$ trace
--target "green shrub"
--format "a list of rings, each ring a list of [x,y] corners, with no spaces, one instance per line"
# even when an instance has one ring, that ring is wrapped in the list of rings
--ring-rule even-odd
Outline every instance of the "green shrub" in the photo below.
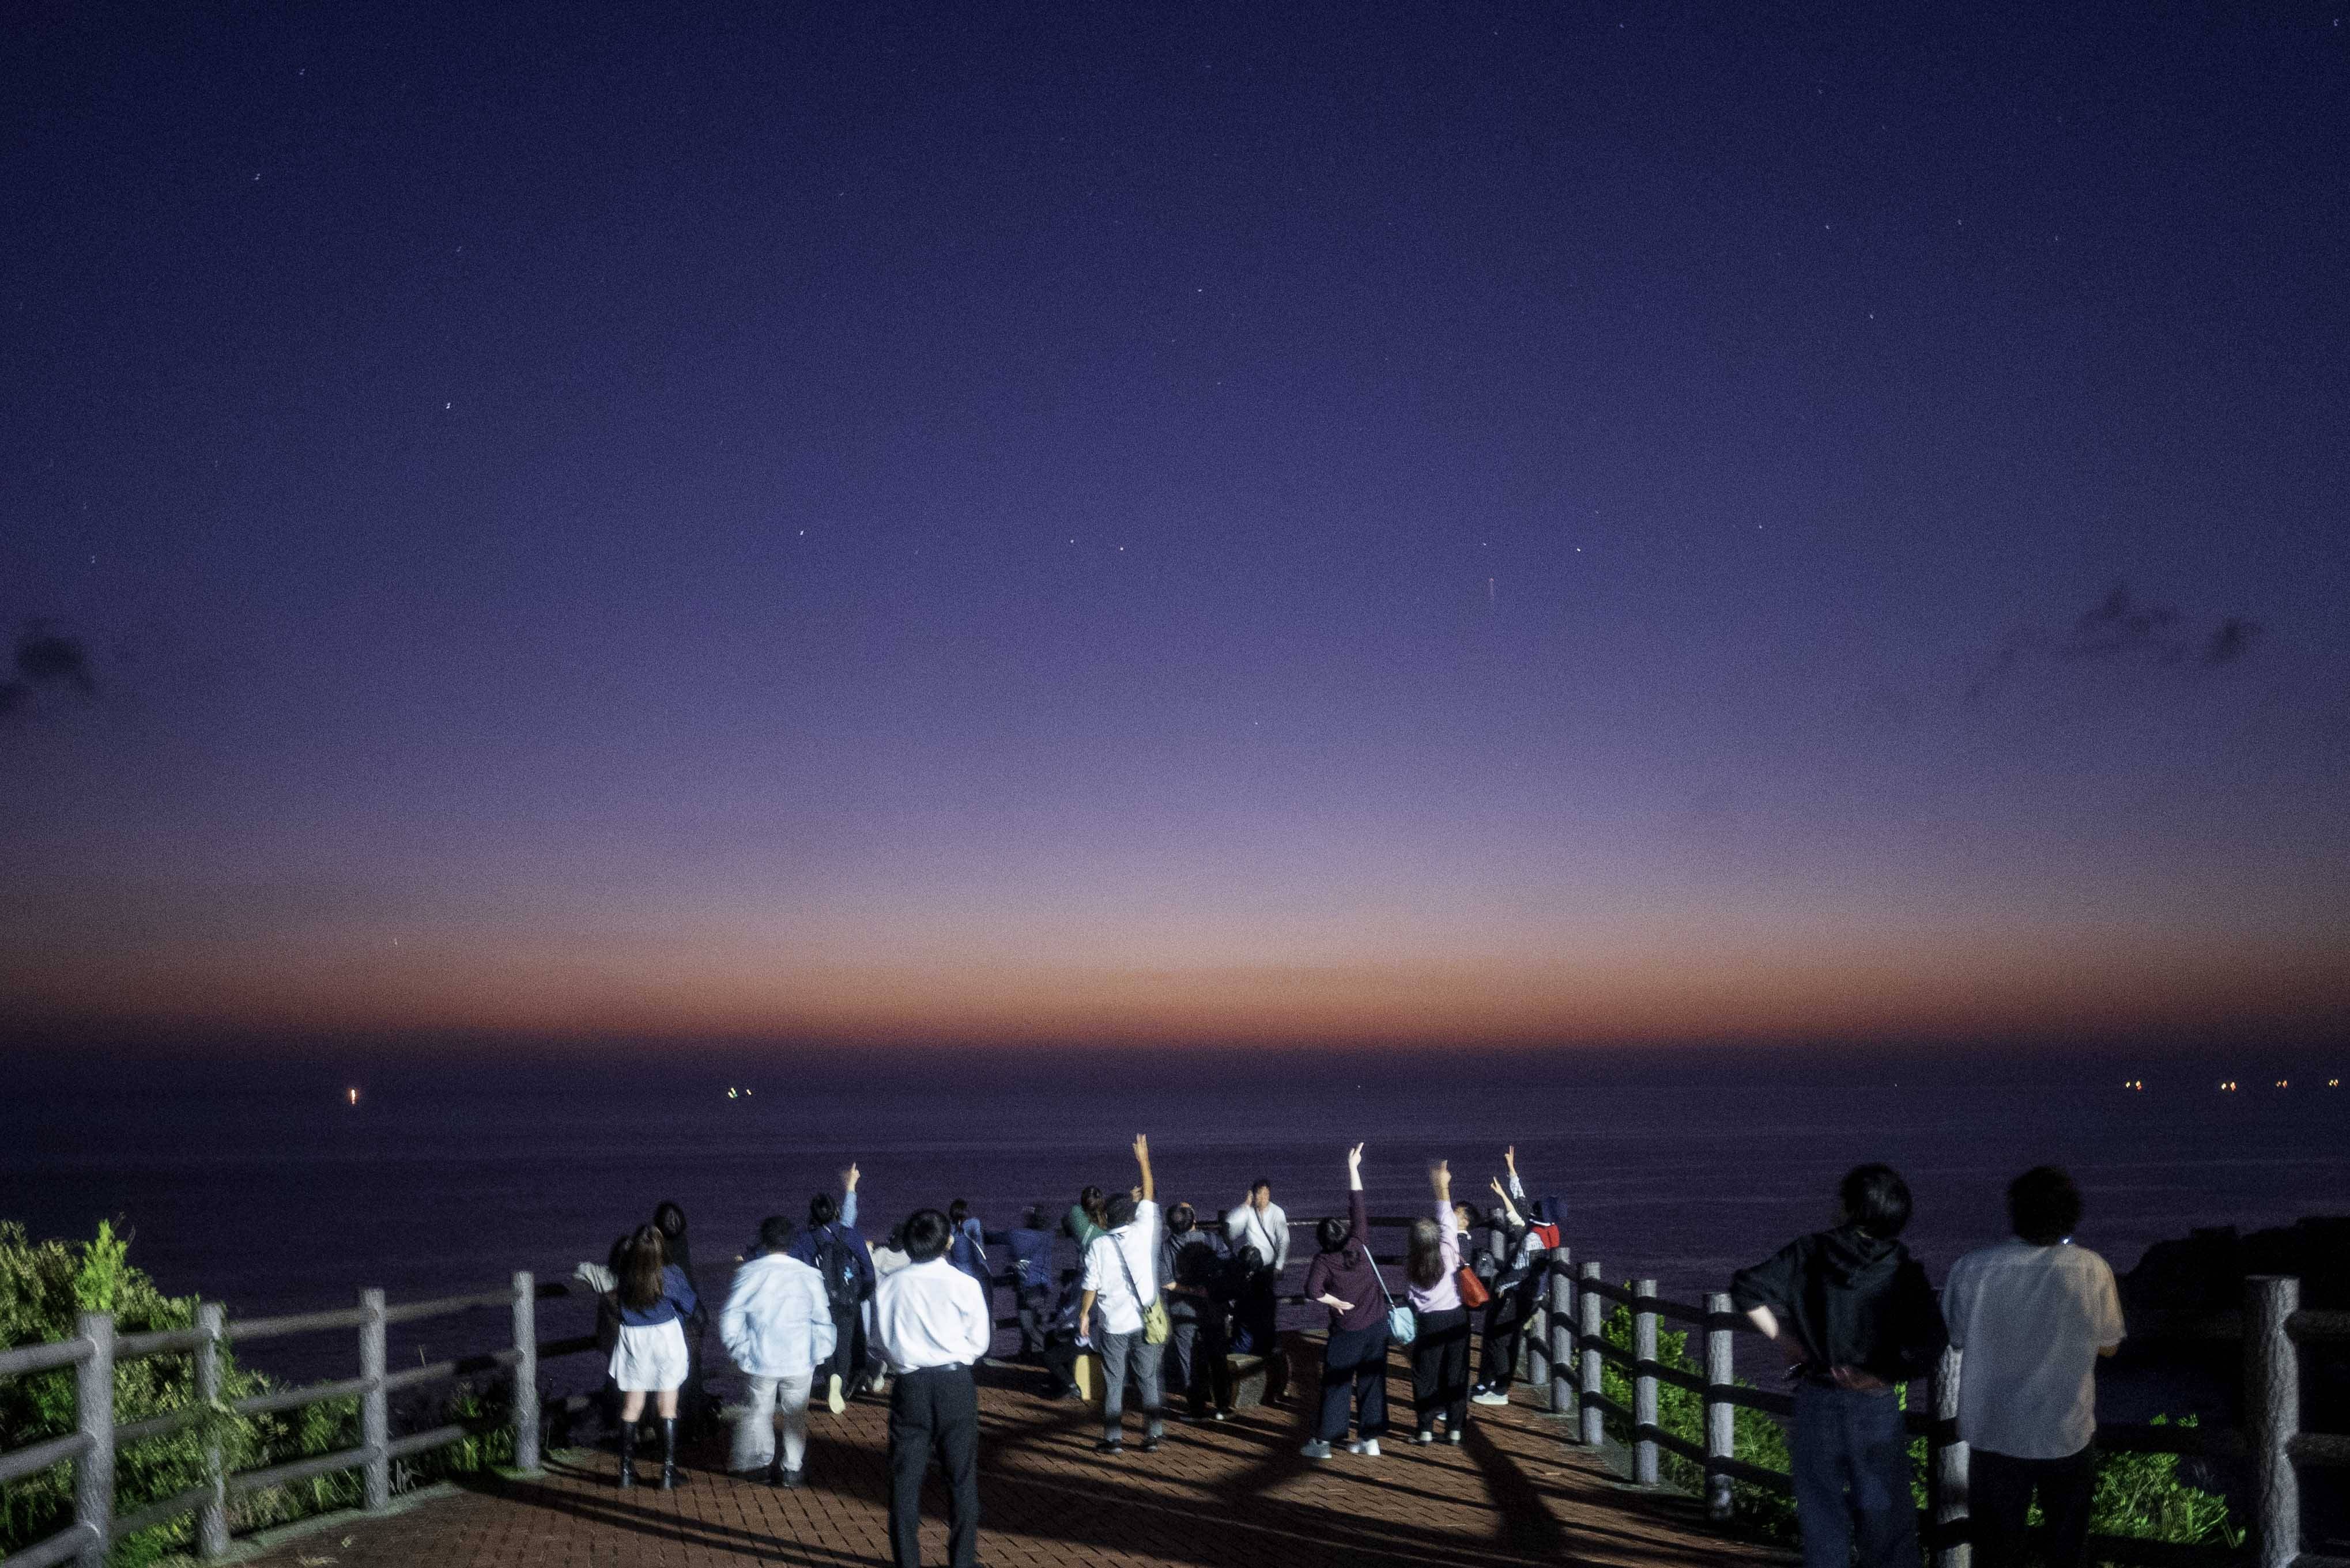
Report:
[[[0,1220],[0,1348],[71,1338],[78,1311],[111,1311],[120,1334],[193,1326],[198,1299],[165,1296],[127,1257],[129,1240],[103,1221],[89,1242],[29,1241],[20,1223]],[[204,1446],[216,1438],[229,1473],[353,1448],[359,1444],[359,1401],[348,1396],[283,1413],[239,1417],[228,1405],[274,1387],[269,1378],[239,1366],[227,1345],[218,1350],[222,1405],[191,1428],[117,1449],[117,1514],[183,1491],[204,1480]],[[506,1420],[506,1427],[393,1465],[395,1492],[451,1475],[512,1462],[511,1396],[503,1381],[486,1396],[466,1387],[405,1407],[394,1428]],[[69,1367],[26,1377],[0,1377],[0,1432],[11,1450],[67,1434],[75,1427],[74,1373]],[[9,1554],[69,1525],[72,1514],[72,1469],[61,1464],[0,1488],[0,1555]],[[240,1533],[359,1503],[362,1480],[353,1469],[251,1492],[230,1501],[231,1529]],[[119,1427],[195,1404],[192,1357],[177,1354],[120,1363],[115,1368],[115,1418]],[[133,1568],[192,1551],[195,1525],[192,1516],[138,1533],[118,1543],[110,1559],[120,1568]]]
[[[2103,1455],[2092,1500],[2092,1532],[2170,1542],[2241,1545],[2245,1532],[2230,1521],[2225,1499],[2178,1478],[2179,1456],[2117,1453]],[[1748,1530],[1774,1542],[1794,1542],[1799,1536],[1793,1499],[1778,1490],[1737,1480],[1732,1487],[1734,1519]],[[1765,1413],[1739,1406],[1735,1410],[1735,1455],[1746,1462],[1785,1472],[1791,1462],[1784,1427]],[[1703,1400],[1694,1392],[1659,1381],[1658,1426],[1693,1444],[1704,1441]],[[1680,1456],[1659,1449],[1660,1474],[1669,1484],[1702,1496],[1703,1469]],[[1687,1333],[1666,1331],[1659,1325],[1657,1360],[1663,1366],[1701,1374],[1704,1368],[1689,1353]],[[1603,1360],[1603,1394],[1629,1410],[1634,1403],[1633,1376],[1612,1362]],[[1604,1338],[1628,1353],[1634,1341],[1631,1309],[1617,1303],[1603,1326]],[[1919,1438],[1911,1443],[1913,1499],[1920,1510],[1929,1507],[1925,1440]],[[1630,1441],[1629,1423],[1610,1414],[1605,1418],[1607,1434],[1621,1443]],[[2035,1503],[2031,1522],[2042,1521]],[[2194,1426],[2193,1416],[2178,1424]]]

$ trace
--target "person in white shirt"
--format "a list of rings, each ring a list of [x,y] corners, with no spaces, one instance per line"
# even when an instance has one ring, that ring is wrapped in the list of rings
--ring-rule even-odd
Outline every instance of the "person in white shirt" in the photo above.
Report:
[[[1149,1343],[1144,1319],[1159,1291],[1159,1219],[1146,1137],[1139,1135],[1132,1145],[1140,1172],[1139,1199],[1122,1193],[1107,1205],[1107,1232],[1091,1241],[1085,1256],[1077,1327],[1080,1345],[1088,1339],[1098,1305],[1100,1334],[1091,1336],[1101,1359],[1104,1380],[1104,1436],[1095,1451],[1111,1456],[1122,1452],[1123,1389],[1130,1367],[1140,1394],[1145,1419],[1144,1453],[1159,1449],[1163,1434],[1161,1372],[1164,1344]]]
[[[989,1303],[975,1279],[945,1261],[952,1232],[943,1211],[925,1208],[908,1218],[901,1235],[910,1263],[885,1276],[877,1284],[873,1300],[873,1341],[892,1376],[888,1444],[891,1483],[889,1532],[894,1562],[901,1568],[919,1568],[920,1489],[935,1453],[950,1487],[950,1545],[952,1568],[976,1568],[979,1504],[976,1480],[977,1402],[972,1366],[987,1354],[994,1335]]]
[[[760,1253],[744,1262],[735,1274],[720,1323],[721,1340],[747,1381],[748,1410],[734,1427],[729,1469],[739,1475],[763,1471],[769,1484],[794,1489],[803,1487],[808,1408],[815,1367],[830,1357],[837,1335],[823,1280],[813,1266],[787,1253],[796,1228],[789,1219],[775,1215],[763,1221],[759,1234]]]
[[[1224,1231],[1228,1251],[1236,1258],[1243,1246],[1253,1245],[1276,1281],[1288,1263],[1290,1241],[1289,1226],[1284,1210],[1273,1201],[1270,1182],[1261,1179],[1252,1185],[1247,1198],[1224,1217]]]
[[[1952,1345],[1960,1349],[1959,1435],[1970,1448],[1969,1494],[1978,1568],[2005,1568],[2024,1562],[2026,1520],[2035,1490],[2050,1530],[2045,1550],[2049,1568],[2076,1568],[2085,1562],[2090,1501],[2095,1478],[2095,1367],[2098,1357],[2114,1355],[2125,1333],[2113,1272],[2098,1254],[2070,1243],[2082,1211],[2081,1195],[2065,1171],[2041,1166],[2017,1178],[2006,1194],[2013,1239],[1965,1255],[1954,1264],[1944,1288],[1941,1306]]]

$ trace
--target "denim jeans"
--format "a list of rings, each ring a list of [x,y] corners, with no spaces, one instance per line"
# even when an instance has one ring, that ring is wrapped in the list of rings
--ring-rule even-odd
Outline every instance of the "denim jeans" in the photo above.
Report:
[[[1106,1439],[1116,1441],[1121,1439],[1124,1391],[1129,1366],[1141,1395],[1146,1437],[1155,1438],[1163,1434],[1161,1375],[1163,1345],[1147,1344],[1143,1329],[1125,1334],[1097,1334],[1095,1345],[1102,1363],[1105,1387],[1104,1423]]]
[[[1908,1441],[1897,1391],[1865,1393],[1805,1382],[1795,1387],[1791,1465],[1805,1568],[1849,1568],[1856,1537],[1861,1568],[1918,1568],[1919,1559]]]
[[[748,1407],[734,1426],[728,1468],[739,1473],[764,1467],[774,1459],[778,1432],[783,1443],[783,1469],[795,1471],[803,1469],[808,1428],[807,1408],[812,1390],[814,1373],[786,1378],[749,1376],[745,1380]]]

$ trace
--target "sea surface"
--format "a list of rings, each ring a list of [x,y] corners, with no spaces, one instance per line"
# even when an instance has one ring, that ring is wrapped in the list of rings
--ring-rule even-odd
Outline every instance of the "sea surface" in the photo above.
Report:
[[[714,1297],[763,1215],[804,1216],[808,1197],[858,1162],[866,1233],[877,1237],[914,1208],[966,1197],[992,1227],[1008,1224],[1031,1201],[1064,1210],[1085,1182],[1115,1190],[1133,1182],[1132,1135],[1149,1132],[1161,1199],[1222,1210],[1262,1176],[1295,1220],[1344,1210],[1346,1146],[1359,1139],[1373,1213],[1418,1213],[1429,1207],[1428,1162],[1449,1158],[1458,1193],[1480,1197],[1513,1143],[1530,1192],[1565,1199],[1568,1245],[1617,1279],[1653,1276],[1668,1295],[1693,1299],[1794,1234],[1829,1222],[1836,1178],[1854,1162],[1885,1159],[1905,1171],[1918,1204],[1908,1241],[1938,1279],[1957,1254],[2002,1236],[2004,1182],[2033,1163],[2068,1166],[2087,1197],[2079,1240],[2126,1271],[2149,1244],[2207,1225],[2253,1229],[2350,1209],[2350,1091],[2307,1085],[2220,1093],[2208,1077],[2103,1084],[1790,1084],[1764,1074],[1625,1084],[1458,1056],[1416,1060],[1388,1056],[1272,1075],[1148,1061],[1014,1076],[977,1064],[926,1075],[865,1075],[837,1060],[802,1071],[771,1065],[740,1078],[660,1064],[590,1074],[412,1071],[346,1084],[313,1070],[221,1069],[160,1088],[109,1075],[106,1088],[58,1080],[0,1096],[0,1213],[39,1237],[87,1237],[103,1219],[132,1232],[131,1258],[169,1291],[220,1300],[235,1318],[338,1306],[379,1285],[396,1302],[501,1287],[518,1268],[560,1281],[668,1198],[686,1209],[698,1274]],[[289,1376],[336,1376],[351,1353],[337,1335],[253,1347],[252,1360]],[[393,1361],[466,1348],[503,1326],[491,1314],[416,1327],[395,1343]],[[543,1335],[580,1331],[585,1303],[556,1301],[544,1310]]]

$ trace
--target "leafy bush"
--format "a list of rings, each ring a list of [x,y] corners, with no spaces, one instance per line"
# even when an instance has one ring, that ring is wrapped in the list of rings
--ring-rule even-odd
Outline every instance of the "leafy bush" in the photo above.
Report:
[[[20,1223],[0,1220],[0,1348],[71,1338],[78,1311],[112,1312],[119,1334],[192,1327],[198,1299],[165,1296],[127,1257],[129,1239],[103,1221],[89,1242],[29,1241]],[[279,1414],[236,1416],[229,1405],[276,1386],[263,1375],[240,1367],[225,1345],[218,1352],[222,1403],[191,1428],[117,1449],[117,1514],[186,1490],[205,1479],[205,1445],[217,1439],[227,1473],[358,1447],[359,1401],[348,1396]],[[460,1386],[445,1397],[418,1400],[395,1413],[394,1428],[499,1422],[504,1426],[393,1465],[395,1492],[443,1477],[512,1462],[511,1396],[502,1378],[493,1394]],[[75,1428],[74,1372],[67,1368],[25,1377],[0,1378],[0,1446],[15,1449],[70,1433]],[[0,1555],[9,1554],[71,1524],[72,1467],[60,1464],[0,1489]],[[248,1493],[230,1502],[231,1530],[247,1532],[361,1502],[361,1480],[354,1469]],[[115,1419],[119,1427],[195,1405],[192,1358],[178,1354],[118,1364],[115,1369]],[[189,1516],[120,1541],[111,1555],[119,1568],[134,1568],[193,1550],[195,1522]]]
[[[2241,1545],[2245,1532],[2230,1521],[2225,1498],[2181,1480],[2178,1455],[2117,1453],[2102,1456],[2092,1501],[2092,1532],[2171,1542]],[[1773,1489],[1736,1480],[1732,1485],[1733,1519],[1766,1540],[1793,1543],[1799,1536],[1793,1498]],[[1786,1429],[1764,1412],[1735,1407],[1735,1455],[1746,1462],[1784,1472],[1790,1465]],[[1690,1443],[1703,1443],[1704,1412],[1700,1394],[1659,1381],[1659,1428]],[[1688,1351],[1688,1334],[1659,1326],[1657,1360],[1664,1366],[1701,1375],[1703,1367]],[[1702,1496],[1704,1481],[1702,1467],[1660,1448],[1660,1473],[1669,1484]],[[1603,1394],[1629,1410],[1634,1404],[1633,1376],[1610,1361],[1603,1361]],[[1634,1341],[1631,1309],[1618,1303],[1603,1326],[1607,1341],[1629,1354]],[[1929,1506],[1925,1440],[1911,1443],[1913,1500],[1921,1511]],[[1609,1414],[1605,1428],[1617,1441],[1630,1441],[1629,1423]],[[2035,1503],[2031,1523],[2043,1522]],[[2195,1425],[2189,1416],[2178,1424]]]

